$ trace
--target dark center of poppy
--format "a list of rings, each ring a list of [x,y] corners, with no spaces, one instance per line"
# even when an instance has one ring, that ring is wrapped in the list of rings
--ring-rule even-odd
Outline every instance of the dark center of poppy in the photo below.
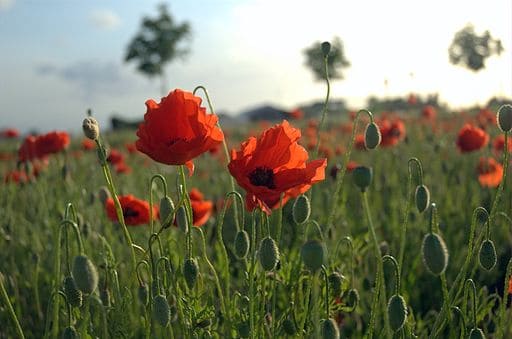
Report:
[[[267,167],[258,167],[252,171],[249,175],[249,179],[251,183],[255,186],[264,186],[268,188],[272,189],[276,188],[274,181],[274,175],[273,170]]]
[[[169,147],[173,145],[179,141],[186,141],[184,142],[189,141],[185,138],[180,137],[172,139],[167,142],[167,146],[169,146]]]
[[[131,209],[126,209],[124,210],[123,211],[123,216],[126,218],[134,217],[138,217],[139,214],[138,211]]]

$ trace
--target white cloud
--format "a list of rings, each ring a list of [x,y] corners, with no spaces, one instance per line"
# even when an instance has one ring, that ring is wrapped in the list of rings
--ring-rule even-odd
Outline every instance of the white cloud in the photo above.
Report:
[[[101,29],[106,29],[108,30],[117,28],[121,24],[121,20],[119,16],[115,13],[109,10],[96,10],[91,13],[90,18],[91,22],[97,27]],[[5,0],[0,0],[1,2]]]
[[[13,5],[15,1],[16,0],[0,0],[0,12],[3,11],[5,11],[11,8]]]

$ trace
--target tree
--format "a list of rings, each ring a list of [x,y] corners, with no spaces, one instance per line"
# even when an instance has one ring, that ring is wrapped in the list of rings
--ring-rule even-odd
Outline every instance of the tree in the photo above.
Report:
[[[456,65],[460,65],[476,72],[484,68],[485,68],[485,60],[494,54],[499,55],[503,50],[501,40],[492,38],[489,31],[485,31],[482,35],[476,35],[473,25],[469,24],[456,33],[452,42],[449,48],[449,54],[450,62]]]
[[[350,62],[346,58],[343,47],[343,43],[339,37],[334,37],[328,57],[327,62],[328,71],[330,79],[343,79],[342,69],[350,66]],[[316,80],[320,80],[325,79],[324,55],[322,49],[322,42],[317,41],[303,51],[305,55],[306,59],[305,65],[311,69],[314,75]]]
[[[159,16],[155,18],[147,17],[143,18],[141,27],[139,31],[128,45],[125,57],[125,62],[136,61],[138,70],[145,75],[151,78],[155,76],[159,76],[161,80],[161,86],[162,96],[166,93],[165,65],[177,58],[184,58],[189,52],[188,48],[182,46],[181,42],[189,38],[191,34],[188,22],[180,23],[176,22],[168,11],[165,4],[160,4],[158,8],[159,10]]]

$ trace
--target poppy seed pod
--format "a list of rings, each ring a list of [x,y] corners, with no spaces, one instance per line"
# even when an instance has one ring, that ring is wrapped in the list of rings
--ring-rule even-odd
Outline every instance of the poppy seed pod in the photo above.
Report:
[[[352,173],[355,184],[360,188],[362,192],[365,192],[367,187],[371,184],[373,174],[372,172],[372,168],[367,167],[363,166],[359,166],[354,169]]]
[[[70,326],[66,327],[62,334],[62,339],[76,339],[80,338],[79,334],[73,326]]]
[[[88,117],[83,120],[83,124],[82,124],[84,135],[88,138],[92,140],[97,140],[99,136],[100,132],[99,131],[99,125],[96,119],[95,119],[91,117]]]
[[[96,288],[98,284],[98,274],[96,268],[86,255],[77,255],[74,259],[72,270],[72,275],[75,280],[76,286],[85,294],[91,294]]]
[[[146,306],[149,300],[149,295],[147,285],[143,284],[140,284],[138,288],[137,295],[139,300],[142,305]]]
[[[158,294],[160,295],[155,296],[153,300],[153,319],[159,324],[164,327],[166,327],[170,321],[170,310],[169,305],[167,300],[164,295]]]
[[[297,332],[297,326],[296,328],[294,321],[290,318],[292,317],[288,317],[283,321],[282,326],[282,328],[283,332],[287,334],[289,336],[294,336]]]
[[[424,236],[422,247],[422,258],[425,265],[429,271],[433,274],[437,276],[443,273],[447,267],[449,255],[446,245],[442,237],[435,233],[430,233]]]
[[[346,303],[348,307],[353,308],[357,307],[360,297],[357,289],[350,289],[347,294]]]
[[[172,225],[173,224],[173,220],[167,220],[169,217],[174,211],[175,207],[173,202],[170,197],[166,196],[160,200],[160,207],[159,211],[160,215],[160,219],[162,223],[162,227],[166,228]]]
[[[63,285],[65,294],[68,302],[71,306],[76,307],[80,307],[82,304],[82,293],[77,287],[75,281],[72,276],[67,276],[64,280]]]
[[[497,260],[497,256],[494,244],[492,240],[488,239],[487,239],[482,242],[479,252],[479,261],[482,268],[489,271],[496,265]]]
[[[365,143],[365,147],[370,150],[378,147],[380,143],[382,138],[380,130],[378,126],[373,121],[366,126],[364,138]]]
[[[342,290],[342,285],[345,278],[343,275],[338,272],[333,272],[328,276],[328,280],[331,292],[334,297],[338,297],[341,294]]]
[[[241,231],[238,231],[235,237],[234,244],[234,251],[237,258],[242,259],[246,257],[249,251],[250,245],[249,237],[248,233],[244,230],[239,230]]]
[[[272,271],[276,267],[279,257],[279,251],[277,245],[273,239],[268,236],[261,241],[258,252],[259,261],[265,271]]]
[[[394,294],[389,300],[387,307],[388,312],[389,316],[389,322],[391,329],[395,332],[399,330],[404,326],[407,316],[407,307],[404,298],[400,295]]]
[[[322,42],[321,47],[322,53],[324,57],[327,57],[329,54],[331,50],[331,44],[329,42],[325,41],[326,42]]]
[[[321,329],[321,334],[323,339],[338,339],[340,336],[339,330],[337,325],[334,319],[330,318],[328,319],[324,319],[322,320]]]
[[[301,196],[297,197],[293,205],[292,211],[292,215],[294,222],[298,225],[304,224],[309,218],[311,212],[311,208],[309,199],[308,197],[304,195],[299,195]]]
[[[308,270],[314,273],[320,269],[324,263],[326,259],[326,250],[324,244],[318,240],[314,239],[315,240],[309,240],[302,246],[301,251],[301,257],[304,264]]]
[[[512,105],[507,104],[500,107],[497,113],[497,122],[498,126],[502,132],[510,132],[512,128]]]
[[[176,214],[176,222],[179,228],[185,233],[189,232],[188,231],[188,220],[186,211],[185,207],[181,206],[180,206],[177,211]]]
[[[194,287],[197,280],[199,269],[197,261],[193,258],[189,258],[185,260],[183,270],[184,277],[186,282],[189,289],[191,289]]]
[[[485,339],[485,336],[483,332],[480,328],[473,328],[470,332],[469,339]]]
[[[424,185],[419,185],[416,187],[415,196],[415,200],[416,206],[419,212],[419,213],[423,213],[428,207],[430,204],[430,193],[428,188]]]

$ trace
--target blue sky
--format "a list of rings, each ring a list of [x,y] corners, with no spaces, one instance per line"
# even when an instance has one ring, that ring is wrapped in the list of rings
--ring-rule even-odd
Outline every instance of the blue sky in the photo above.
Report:
[[[217,110],[236,113],[263,103],[275,104],[286,109],[324,97],[325,86],[315,80],[304,66],[303,49],[315,41],[328,40],[337,35],[344,41],[346,54],[353,65],[345,72],[346,78],[333,84],[332,98],[344,98],[355,108],[362,108],[368,95],[405,95],[410,92],[429,93],[438,92],[441,99],[456,108],[485,101],[494,94],[512,96],[512,3],[508,0],[451,0],[391,0],[387,1],[371,0],[352,1],[316,0],[314,7],[310,1],[276,0],[168,1],[170,10],[177,21],[189,21],[192,27],[191,53],[185,61],[177,61],[167,67],[169,90],[177,87],[190,90],[201,83],[208,88]],[[143,15],[156,15],[159,1],[39,0],[0,0],[0,126],[13,126],[25,131],[36,128],[43,132],[53,129],[79,130],[84,111],[90,106],[102,124],[114,112],[129,118],[141,118],[145,111],[144,100],[161,97],[159,79],[150,80],[137,73],[134,66],[123,62],[124,49],[138,29]],[[477,74],[449,64],[447,50],[454,33],[471,21],[479,32],[489,29],[492,35],[502,40],[506,52],[488,61],[486,70]]]

